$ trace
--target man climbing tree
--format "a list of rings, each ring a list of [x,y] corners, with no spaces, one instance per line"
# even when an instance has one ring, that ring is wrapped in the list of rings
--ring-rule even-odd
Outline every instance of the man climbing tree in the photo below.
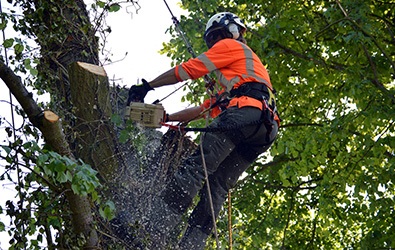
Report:
[[[275,139],[279,125],[279,118],[277,114],[272,85],[268,73],[256,54],[247,45],[243,36],[246,31],[246,27],[237,15],[229,12],[222,12],[212,16],[207,22],[204,38],[208,51],[173,68],[149,82],[144,80],[142,85],[131,87],[129,94],[130,101],[142,101],[147,93],[155,88],[175,83],[189,79],[196,79],[214,71],[222,88],[221,94],[229,92],[231,100],[225,99],[226,103],[220,98],[214,101],[210,99],[206,100],[202,105],[184,110],[167,116],[167,121],[179,121],[185,123],[202,116],[203,111],[216,107],[211,110],[211,116],[215,118],[204,133],[200,147],[193,155],[186,160],[154,203],[156,210],[149,217],[149,230],[155,247],[159,248],[165,244],[167,233],[178,224],[179,219],[186,211],[199,191],[200,200],[194,209],[188,220],[189,225],[179,245],[181,249],[203,249],[207,238],[212,231],[217,217],[229,189],[233,187],[241,174],[250,166],[259,155],[267,150]]]
[[[180,4],[189,16],[180,16],[185,33],[191,39],[198,55],[207,49],[200,35],[210,15],[227,10],[236,14],[248,24],[248,33],[244,34],[248,44],[264,63],[277,90],[276,96],[283,120],[276,141],[248,168],[232,190],[232,214],[222,208],[215,225],[221,246],[233,244],[235,249],[385,249],[395,248],[394,186],[395,172],[395,31],[394,1],[257,1],[203,1],[183,0]],[[130,15],[128,5],[138,1],[99,0],[95,1],[69,0],[60,1],[44,0],[1,1],[3,6],[0,28],[5,34],[1,49],[0,76],[19,104],[10,105],[7,97],[2,102],[1,128],[0,179],[2,190],[11,189],[19,193],[0,204],[0,233],[8,238],[0,241],[2,249],[137,249],[148,238],[139,221],[147,213],[157,213],[158,209],[150,206],[152,197],[157,195],[174,171],[196,146],[181,134],[171,130],[163,136],[159,131],[142,128],[122,119],[127,90],[108,83],[107,77],[87,70],[86,64],[109,65],[100,58],[108,48],[107,36],[116,30],[105,25],[107,15],[118,15],[117,9]],[[188,51],[182,38],[170,27],[172,38],[161,51],[173,60],[174,65],[186,61]],[[125,23],[120,28],[134,36],[132,42],[123,38],[122,50],[138,47],[133,41],[140,40],[148,41],[159,35],[149,31],[144,36]],[[200,80],[188,83],[189,93],[182,98],[199,106],[204,87]],[[4,116],[10,106],[22,121],[20,126]],[[49,103],[37,103],[41,93],[51,96]],[[209,131],[203,137],[204,142],[221,131]],[[218,122],[236,108],[230,107],[217,118]],[[207,250],[219,245],[210,238],[206,242]],[[3,7],[8,2],[15,5],[17,12]],[[28,36],[11,35],[9,28]],[[160,20],[143,25],[148,30]],[[233,240],[224,233],[227,229],[234,234]],[[193,109],[182,111],[194,118]],[[166,238],[173,246],[179,239]],[[183,120],[172,113],[170,120]],[[215,180],[210,179],[212,190],[216,187]],[[148,10],[150,18],[159,16]],[[188,63],[178,68],[188,70]],[[129,67],[125,74],[137,69]],[[32,48],[32,39],[39,45]],[[219,46],[224,41],[219,41],[212,48]],[[25,81],[24,73],[31,73]],[[147,69],[155,69],[149,63]],[[98,37],[105,38],[103,44]],[[154,1],[140,1],[148,4]]]

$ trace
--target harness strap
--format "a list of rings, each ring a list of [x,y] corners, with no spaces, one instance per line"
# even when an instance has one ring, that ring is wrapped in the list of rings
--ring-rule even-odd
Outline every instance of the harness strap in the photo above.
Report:
[[[276,105],[274,93],[270,88],[268,88],[266,84],[257,82],[246,82],[237,88],[230,91],[230,96],[233,97],[247,96],[258,100],[262,102],[263,107],[262,108],[262,113],[261,118],[267,130],[267,140],[269,140],[269,136],[273,128],[271,121],[274,119],[275,115],[279,116],[276,109]]]
[[[232,130],[238,130],[246,126],[255,125],[259,125],[263,123],[266,127],[267,131],[267,136],[266,140],[269,142],[261,145],[262,146],[270,145],[274,140],[270,141],[268,140],[270,140],[269,136],[272,129],[271,123],[269,129],[268,126],[264,123],[266,123],[267,119],[263,117],[263,114],[260,119],[248,123],[242,124],[225,126],[217,127],[206,127],[202,128],[192,127],[194,128],[187,127],[180,125],[172,125],[167,123],[161,122],[161,125],[180,132],[180,133],[189,132],[204,132],[213,133],[224,132]],[[256,132],[251,135],[253,136],[259,129],[259,127],[257,127]]]
[[[249,123],[236,125],[211,128],[207,127],[203,128],[188,128],[184,126],[178,125],[172,125],[165,123],[161,123],[161,125],[180,132],[187,132],[191,131],[200,132],[223,132],[231,130],[235,130],[251,125],[258,125],[263,123],[267,130],[267,136],[266,141],[270,141],[261,146],[270,145],[272,142],[269,137],[273,128],[272,123],[275,113],[278,117],[278,114],[276,108],[275,98],[274,94],[275,92],[268,88],[265,84],[256,82],[248,82],[243,84],[237,88],[230,91],[229,97],[233,97],[246,96],[262,101],[262,111],[260,119]],[[228,96],[226,91],[222,94],[217,96],[216,102],[211,105],[209,109],[211,109],[217,106],[223,107],[227,105],[229,101]],[[256,131],[252,136],[260,129],[257,126]]]
[[[228,92],[224,92],[221,94],[217,94],[215,95],[216,101],[210,107],[210,109],[215,108],[217,105],[222,112],[226,108],[229,103],[230,99],[228,98],[230,94]]]
[[[269,106],[273,111],[275,108],[275,90],[272,91],[270,88],[268,88],[266,84],[257,82],[246,82],[237,88],[233,88],[230,92],[230,97],[235,97],[246,96],[251,97],[260,101],[267,100]]]
[[[258,125],[264,122],[263,121],[262,119],[254,121],[244,124],[235,125],[231,126],[214,127],[196,128],[198,127],[192,128],[186,127],[179,125],[173,125],[165,123],[162,122],[161,125],[180,132],[192,132],[190,131],[199,132],[223,132],[231,130],[237,130],[246,126],[253,125]]]

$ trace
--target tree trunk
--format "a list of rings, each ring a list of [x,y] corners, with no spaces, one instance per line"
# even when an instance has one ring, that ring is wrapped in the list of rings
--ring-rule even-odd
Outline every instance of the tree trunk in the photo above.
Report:
[[[51,93],[51,111],[44,111],[40,108],[15,74],[1,62],[0,67],[0,75],[23,108],[33,125],[40,129],[46,142],[55,152],[68,157],[82,160],[98,171],[102,180],[104,199],[112,200],[116,204],[117,218],[112,223],[112,229],[122,227],[127,229],[122,234],[127,238],[120,238],[116,241],[132,246],[138,232],[134,226],[147,211],[147,207],[152,197],[158,194],[171,173],[179,166],[184,154],[189,154],[187,149],[195,145],[175,131],[169,131],[162,139],[162,133],[154,129],[146,129],[134,123],[131,127],[116,126],[109,121],[113,113],[123,115],[123,108],[119,109],[113,106],[124,107],[128,92],[121,88],[110,89],[107,77],[104,70],[98,66],[98,45],[94,29],[90,22],[86,7],[82,0],[59,1],[35,0],[33,1],[20,1],[23,6],[28,33],[35,36],[40,48],[41,56],[38,68],[41,81],[37,81],[37,88]],[[99,216],[93,217],[91,204],[88,198],[75,195],[68,184],[62,187],[72,212],[71,224],[76,235],[84,234],[86,241],[85,248],[98,248],[100,243],[107,246],[105,235],[114,235],[104,222],[102,226],[97,220]],[[119,135],[126,129],[131,129],[130,138],[126,143],[119,143]],[[98,235],[96,227],[106,233]],[[109,245],[113,246],[113,237],[109,237]],[[186,148],[179,148],[183,144]]]
[[[103,68],[95,65],[79,62],[70,65],[69,70],[68,69],[71,94],[71,100],[73,105],[74,113],[76,117],[74,130],[79,136],[76,137],[76,156],[83,158],[85,162],[89,164],[95,168],[106,182],[112,182],[118,172],[118,160],[116,156],[117,142],[117,136],[111,123],[110,118],[112,113],[109,95],[109,85],[107,76]]]

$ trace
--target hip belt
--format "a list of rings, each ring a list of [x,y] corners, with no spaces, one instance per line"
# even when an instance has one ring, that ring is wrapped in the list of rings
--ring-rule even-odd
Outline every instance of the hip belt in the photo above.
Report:
[[[264,84],[263,83],[255,82],[246,82],[237,88],[230,91],[230,97],[238,97],[245,96],[250,97],[256,99],[260,101],[267,101],[267,106],[268,104],[269,108],[275,112],[276,108],[275,96],[273,91]]]

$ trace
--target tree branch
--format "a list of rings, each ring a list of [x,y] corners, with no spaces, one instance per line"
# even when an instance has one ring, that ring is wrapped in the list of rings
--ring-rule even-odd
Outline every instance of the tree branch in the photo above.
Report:
[[[31,93],[29,93],[23,84],[20,77],[15,74],[1,59],[0,61],[0,77],[5,83],[20,104],[34,126],[40,130],[46,142],[52,149],[54,151],[62,155],[74,158],[66,139],[62,129],[62,125],[58,116],[51,111],[43,111],[33,99]],[[96,247],[98,244],[98,236],[93,224],[93,217],[91,211],[90,203],[88,197],[78,196],[71,191],[71,183],[67,183],[63,188],[66,190],[65,194],[72,210],[73,222],[74,229],[77,235],[83,233],[87,240],[85,247],[88,248]]]
[[[310,57],[292,49],[287,47],[283,45],[278,42],[275,42],[274,44],[285,52],[289,54],[293,55],[299,58],[303,59],[307,61],[312,61],[318,65],[326,66],[326,67],[341,71],[345,69],[345,66],[337,63],[331,62],[331,64],[329,65],[324,62],[325,61],[315,59],[315,58]]]
[[[392,60],[391,58],[381,46],[376,39],[372,36],[366,31],[355,21],[351,18],[350,18],[348,14],[343,8],[341,4],[338,0],[336,0],[336,2],[343,13],[345,17],[345,20],[350,22],[352,24],[352,28],[356,31],[359,31],[363,33],[366,37],[370,38],[383,55],[388,60],[394,71],[395,73],[395,64]],[[370,79],[371,82],[380,90],[384,93],[386,93],[389,98],[394,102],[395,102],[395,96],[379,81],[377,71],[374,63],[370,54],[365,45],[361,43],[361,45],[368,60],[374,76],[374,79]]]
[[[4,62],[3,60],[0,60],[0,78],[2,79],[28,116],[29,120],[31,121],[34,126],[39,127],[39,119],[43,114],[42,110],[33,99],[31,93],[27,91],[22,82],[20,77],[15,74]]]
[[[322,127],[325,125],[314,123],[291,123],[289,124],[281,124],[281,128],[292,127],[311,126],[318,127]]]
[[[286,224],[283,231],[283,237],[282,242],[281,249],[285,249],[285,244],[287,233],[287,232],[289,225],[291,217],[292,212],[294,208],[295,198],[295,191],[292,191],[290,199],[290,205],[289,210],[287,214]]]

